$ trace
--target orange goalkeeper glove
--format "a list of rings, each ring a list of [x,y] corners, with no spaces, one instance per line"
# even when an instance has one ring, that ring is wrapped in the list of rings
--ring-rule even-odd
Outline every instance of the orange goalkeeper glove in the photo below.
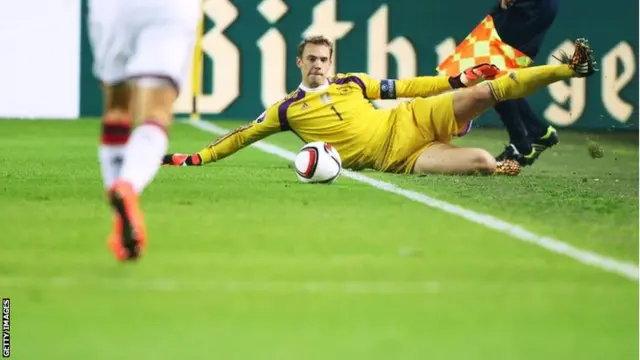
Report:
[[[483,63],[467,69],[455,77],[450,77],[449,82],[454,89],[474,86],[486,80],[491,80],[496,78],[501,72],[498,67],[492,64]]]

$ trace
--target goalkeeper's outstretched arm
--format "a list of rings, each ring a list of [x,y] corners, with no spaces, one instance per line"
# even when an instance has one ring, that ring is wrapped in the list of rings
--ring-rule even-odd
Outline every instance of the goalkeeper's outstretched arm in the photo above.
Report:
[[[390,79],[376,80],[363,73],[353,74],[361,80],[364,86],[367,98],[372,99],[386,99],[405,98],[426,97],[433,96],[456,89],[473,86],[485,80],[494,78],[499,72],[498,68],[489,64],[481,64],[468,69],[456,76],[424,76],[402,79]]]
[[[218,161],[246,147],[253,143],[281,130],[276,109],[270,108],[254,121],[246,125],[239,127],[232,131],[220,137],[198,152],[191,155],[176,153],[164,155],[162,165],[197,166]]]
[[[259,126],[261,124],[252,123],[239,127],[217,139],[198,152],[202,161],[202,164],[213,162],[220,160],[271,134],[276,131],[263,131],[267,128]]]

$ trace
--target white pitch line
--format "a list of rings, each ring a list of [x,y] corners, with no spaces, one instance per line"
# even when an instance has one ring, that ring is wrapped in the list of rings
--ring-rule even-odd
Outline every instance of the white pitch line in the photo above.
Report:
[[[339,293],[354,294],[435,294],[440,292],[440,283],[434,281],[414,282],[378,282],[350,281],[341,282],[327,281],[222,281],[204,279],[166,278],[88,278],[64,276],[46,278],[32,277],[14,277],[0,278],[0,287],[4,289],[9,288],[41,288],[45,287],[57,289],[84,288],[119,291],[139,291],[180,292],[188,291],[199,292],[232,293],[261,293],[274,294],[291,293],[298,294],[302,293],[333,294]]]
[[[555,253],[569,257],[582,263],[602,270],[620,275],[631,280],[638,281],[639,275],[639,269],[637,265],[608,257],[586,250],[575,247],[569,244],[551,237],[541,236],[531,232],[518,225],[509,223],[490,215],[480,213],[430,197],[424,194],[404,189],[392,184],[366,176],[356,172],[345,170],[343,176],[362,182],[378,189],[399,195],[414,201],[446,212],[508,235],[519,240],[533,244]],[[283,148],[260,141],[251,145],[264,152],[275,155],[293,162],[296,154]],[[211,123],[203,121],[190,121],[189,124],[201,130],[219,135],[227,134],[228,130]]]

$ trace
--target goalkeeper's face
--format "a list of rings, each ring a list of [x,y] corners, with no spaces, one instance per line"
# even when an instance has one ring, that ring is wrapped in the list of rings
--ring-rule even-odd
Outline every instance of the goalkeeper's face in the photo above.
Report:
[[[331,51],[328,46],[321,44],[307,44],[304,49],[301,57],[297,57],[297,65],[301,71],[302,81],[305,86],[312,88],[325,84],[332,61],[331,60]]]

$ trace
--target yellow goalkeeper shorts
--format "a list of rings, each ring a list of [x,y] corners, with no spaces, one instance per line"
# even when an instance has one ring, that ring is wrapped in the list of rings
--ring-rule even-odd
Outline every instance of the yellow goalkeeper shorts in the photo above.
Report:
[[[453,106],[453,92],[427,98],[417,98],[402,104],[395,110],[394,119],[390,123],[389,135],[382,155],[375,165],[376,170],[394,173],[411,173],[418,158],[427,148],[435,143],[449,143],[458,131],[458,127],[455,118]]]

